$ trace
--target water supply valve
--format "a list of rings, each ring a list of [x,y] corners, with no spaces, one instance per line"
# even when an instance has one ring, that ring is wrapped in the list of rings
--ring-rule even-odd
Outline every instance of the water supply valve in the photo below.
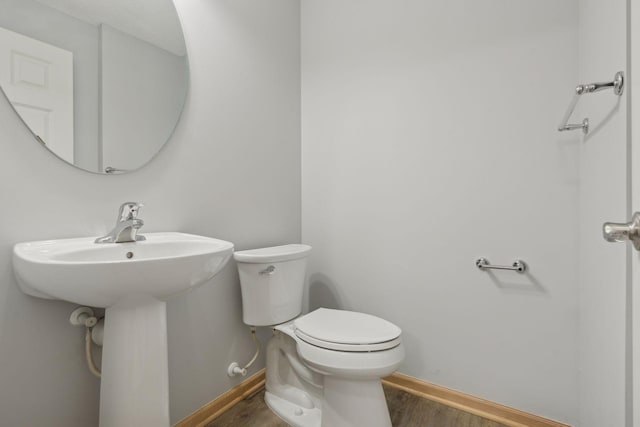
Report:
[[[72,325],[77,326],[83,326],[88,328],[92,328],[98,323],[98,319],[95,317],[94,312],[91,308],[87,307],[78,307],[72,312],[69,320]]]

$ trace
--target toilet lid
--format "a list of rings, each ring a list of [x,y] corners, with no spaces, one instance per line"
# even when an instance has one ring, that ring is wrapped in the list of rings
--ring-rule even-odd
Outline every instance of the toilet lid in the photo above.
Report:
[[[320,308],[295,320],[294,327],[296,336],[310,344],[331,350],[360,352],[379,351],[393,348],[400,344],[401,329],[390,322],[368,314],[349,311]]]

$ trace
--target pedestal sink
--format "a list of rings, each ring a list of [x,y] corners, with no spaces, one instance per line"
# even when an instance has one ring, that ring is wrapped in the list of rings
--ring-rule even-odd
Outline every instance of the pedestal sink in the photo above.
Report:
[[[41,298],[63,300],[83,305],[106,308],[100,405],[100,427],[147,426],[168,427],[170,423],[168,381],[166,312],[164,298],[203,283],[215,276],[229,260],[233,251],[233,244],[222,240],[187,234],[170,233],[145,233],[146,240],[128,243],[94,243],[95,237],[18,243],[14,248],[13,265],[19,286],[24,293]]]

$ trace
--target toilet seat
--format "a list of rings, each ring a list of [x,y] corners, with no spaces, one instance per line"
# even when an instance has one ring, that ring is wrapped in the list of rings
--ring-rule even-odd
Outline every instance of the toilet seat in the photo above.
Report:
[[[295,335],[304,342],[325,349],[346,352],[371,352],[388,350],[401,344],[401,329],[395,325],[385,320],[368,314],[349,311],[320,308],[295,320],[293,325]]]

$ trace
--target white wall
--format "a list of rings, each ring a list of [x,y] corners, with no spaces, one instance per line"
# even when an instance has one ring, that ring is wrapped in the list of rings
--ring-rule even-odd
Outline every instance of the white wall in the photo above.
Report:
[[[579,389],[580,411],[579,423],[580,427],[620,426],[629,425],[631,405],[625,407],[626,393],[631,371],[625,371],[629,363],[626,322],[629,315],[626,308],[627,290],[627,262],[630,249],[628,245],[607,243],[602,237],[602,224],[607,221],[625,222],[630,218],[629,205],[627,126],[627,98],[629,91],[629,85],[620,99],[609,91],[586,96],[580,102],[578,119],[589,117],[592,130],[580,145],[580,275],[579,304],[580,308],[579,359],[580,376]],[[611,80],[616,71],[627,71],[627,0],[580,0],[580,82],[604,81]]]
[[[146,164],[159,150],[171,135],[182,108],[186,92],[188,69],[185,57],[177,55],[104,24],[100,26],[101,40],[101,135],[100,170],[104,171],[106,167],[131,170]]]
[[[0,196],[0,385],[0,425],[96,425],[99,383],[86,371],[82,351],[82,331],[67,325],[72,304],[39,300],[19,293],[11,269],[11,246],[19,241],[101,234],[110,228],[120,201],[143,200],[146,231],[177,230],[228,239],[239,249],[300,241],[300,11],[303,19],[303,240],[314,246],[308,294],[310,308],[321,305],[355,309],[382,316],[402,326],[408,354],[401,372],[579,426],[625,425],[625,266],[614,276],[598,268],[604,262],[614,269],[626,250],[601,241],[601,222],[626,218],[625,165],[602,172],[603,164],[618,164],[625,154],[624,97],[616,108],[614,96],[604,93],[582,100],[580,116],[588,114],[595,128],[587,140],[554,131],[577,81],[604,80],[626,66],[624,49],[611,47],[624,38],[624,1],[580,0],[580,44],[575,1],[483,2],[363,1],[297,0],[176,0],[190,55],[190,97],[176,134],[151,165],[125,176],[97,176],[67,166],[34,142],[5,103],[0,102]],[[236,384],[223,371],[229,362],[250,357],[253,346],[242,322],[236,269],[231,263],[215,280],[187,294],[174,297],[168,304],[170,381],[172,421],[177,421]],[[479,273],[472,264],[479,255],[501,264],[520,257],[530,264],[530,275]],[[578,294],[581,326],[578,339]]]
[[[98,170],[98,91],[99,39],[98,28],[32,0],[0,0],[0,26],[73,52],[74,60],[74,163],[80,167],[90,170]]]
[[[184,24],[191,71],[190,94],[182,120],[172,140],[152,163],[136,173],[118,176],[95,175],[67,166],[33,141],[6,103],[0,102],[0,191],[2,209],[0,215],[0,420],[0,426],[30,425],[83,427],[97,424],[99,382],[86,370],[83,352],[83,332],[67,323],[73,304],[40,300],[23,295],[16,286],[11,267],[11,248],[15,242],[101,234],[111,229],[119,202],[136,199],[146,204],[141,213],[147,231],[175,230],[217,237],[234,242],[238,249],[300,241],[300,144],[299,3],[292,0],[179,0],[176,6]],[[168,305],[171,418],[175,422],[236,384],[240,380],[227,378],[225,370],[229,362],[249,358],[253,350],[251,339],[241,321],[240,292],[234,264],[230,264],[217,278],[190,293],[173,298]]]
[[[559,134],[556,129],[578,78],[577,1],[475,1],[307,0],[302,2],[303,242],[313,245],[309,283],[310,307],[333,306],[373,313],[400,325],[408,356],[399,371],[425,380],[568,423],[577,423],[578,159],[578,134]],[[498,264],[508,264],[518,257],[528,263],[531,271],[523,276],[509,272],[478,272],[473,262],[481,255]]]

